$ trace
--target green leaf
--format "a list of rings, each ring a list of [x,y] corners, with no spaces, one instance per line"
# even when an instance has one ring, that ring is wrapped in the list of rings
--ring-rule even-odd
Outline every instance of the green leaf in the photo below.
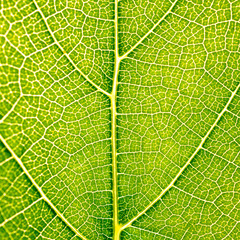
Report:
[[[239,239],[240,193],[240,27],[239,1],[231,0],[212,1],[198,0],[114,0],[83,1],[71,0],[5,0],[1,2],[0,55],[1,102],[0,115],[1,119],[0,198],[0,239],[63,239],[99,240],[104,239],[124,240],[173,239],[234,239]]]

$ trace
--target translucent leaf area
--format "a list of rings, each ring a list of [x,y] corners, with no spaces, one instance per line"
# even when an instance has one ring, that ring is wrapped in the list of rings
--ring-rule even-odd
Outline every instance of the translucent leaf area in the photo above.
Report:
[[[238,240],[240,235],[240,50],[240,2],[235,0],[28,0],[2,0],[0,6],[0,81],[1,85],[0,112],[0,240],[107,240],[179,240],[184,239],[205,240]]]

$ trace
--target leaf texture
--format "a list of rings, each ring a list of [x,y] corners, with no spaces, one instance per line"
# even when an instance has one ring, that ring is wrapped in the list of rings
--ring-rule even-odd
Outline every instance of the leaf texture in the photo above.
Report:
[[[85,1],[67,0],[3,0],[1,4],[0,20],[1,60],[1,102],[0,115],[1,119],[0,198],[0,239],[59,239],[80,240],[111,239],[115,240],[210,239],[238,239],[240,230],[240,168],[240,11],[239,1],[229,0],[218,1],[192,0],[114,0]]]

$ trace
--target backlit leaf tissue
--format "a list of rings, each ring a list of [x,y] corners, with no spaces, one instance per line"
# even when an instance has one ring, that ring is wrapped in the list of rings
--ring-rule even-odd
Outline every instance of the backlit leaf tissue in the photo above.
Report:
[[[33,240],[37,239],[56,240],[139,240],[238,240],[240,235],[240,24],[240,2],[235,0],[38,0],[1,0],[0,5],[0,81],[1,85],[0,112],[0,240]]]

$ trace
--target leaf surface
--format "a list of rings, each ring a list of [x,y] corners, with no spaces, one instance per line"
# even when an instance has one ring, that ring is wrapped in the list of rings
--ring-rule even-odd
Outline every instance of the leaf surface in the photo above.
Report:
[[[112,239],[117,240],[134,239],[237,239],[239,234],[240,166],[240,89],[240,27],[239,2],[235,1],[135,0],[105,1],[43,0],[26,0],[16,1],[6,0],[1,3],[1,110],[0,207],[0,239]]]

